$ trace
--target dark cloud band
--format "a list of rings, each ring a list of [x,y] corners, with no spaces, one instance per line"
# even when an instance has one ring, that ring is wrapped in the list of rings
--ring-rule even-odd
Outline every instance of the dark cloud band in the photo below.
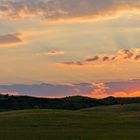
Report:
[[[52,20],[69,19],[73,19],[85,20],[90,18],[91,19],[106,18],[114,16],[120,11],[135,11],[140,9],[140,0],[91,0],[43,0],[9,0],[5,1],[0,1],[0,14],[1,18],[7,17],[8,18],[22,18],[30,16],[40,16],[47,20]]]

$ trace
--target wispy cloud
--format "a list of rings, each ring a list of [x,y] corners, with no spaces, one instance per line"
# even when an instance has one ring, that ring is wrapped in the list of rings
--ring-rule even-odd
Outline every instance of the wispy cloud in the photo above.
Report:
[[[75,62],[73,61],[69,62],[63,62],[59,64],[70,65],[78,65],[79,66],[84,65],[82,62],[78,61]]]
[[[66,53],[63,51],[52,51],[48,52],[43,52],[35,53],[36,56],[57,56],[64,55]]]
[[[62,51],[50,51],[52,52],[47,52],[47,54],[45,55],[51,56],[62,55],[66,54]]]

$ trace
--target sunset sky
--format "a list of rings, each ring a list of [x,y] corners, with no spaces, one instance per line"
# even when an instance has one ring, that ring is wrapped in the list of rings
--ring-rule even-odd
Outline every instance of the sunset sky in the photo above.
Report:
[[[121,97],[129,97],[140,96],[140,0],[0,0],[0,92],[3,94],[7,93],[12,94],[51,97],[59,97],[73,95],[81,95],[99,98],[110,96]]]

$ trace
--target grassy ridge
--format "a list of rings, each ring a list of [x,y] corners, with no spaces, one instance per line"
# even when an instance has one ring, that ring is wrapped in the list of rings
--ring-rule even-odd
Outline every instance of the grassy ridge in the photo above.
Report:
[[[140,140],[140,104],[133,104],[129,105],[120,106],[120,105],[100,107],[91,108],[77,111],[55,110],[43,110],[39,109],[29,110],[16,111],[2,112],[0,114],[0,140]]]

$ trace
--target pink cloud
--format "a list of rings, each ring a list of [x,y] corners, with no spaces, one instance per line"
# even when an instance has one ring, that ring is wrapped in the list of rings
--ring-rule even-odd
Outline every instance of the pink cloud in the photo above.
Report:
[[[109,96],[120,97],[140,97],[140,80],[131,80],[129,81],[116,82],[104,83],[93,83],[94,88],[95,87],[91,92],[87,93],[88,96],[95,98],[105,98]]]

